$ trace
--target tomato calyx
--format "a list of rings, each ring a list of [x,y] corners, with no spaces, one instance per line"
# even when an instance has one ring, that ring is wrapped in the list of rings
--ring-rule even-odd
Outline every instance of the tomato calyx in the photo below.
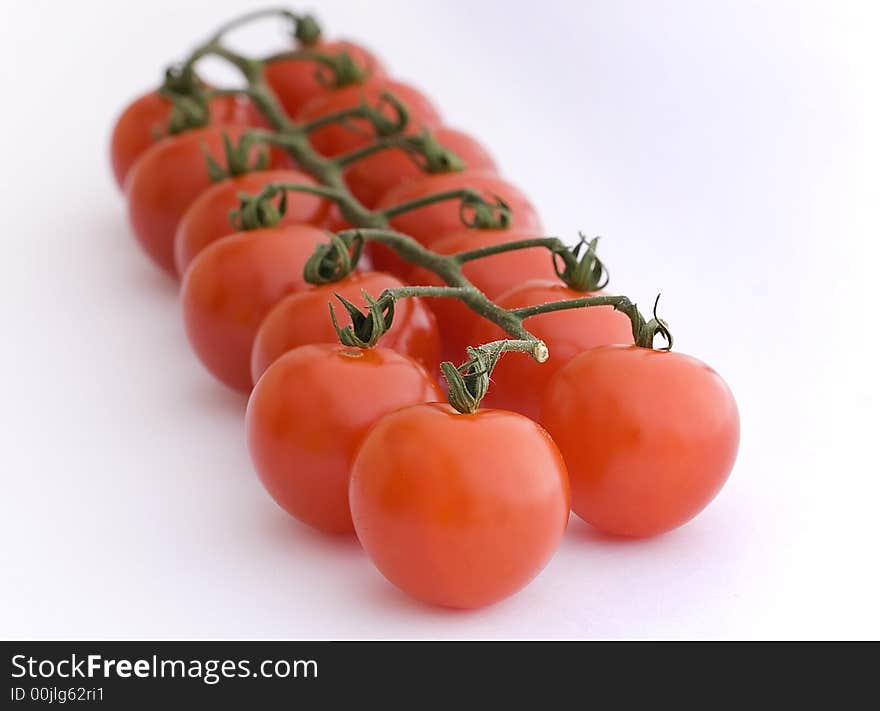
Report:
[[[394,314],[394,299],[374,299],[362,288],[362,294],[368,306],[366,314],[362,313],[358,307],[337,293],[333,295],[342,303],[350,317],[351,323],[343,327],[339,326],[332,303],[329,305],[331,320],[342,345],[364,349],[374,347],[378,341],[391,327]]]
[[[305,14],[293,18],[293,29],[292,36],[300,43],[307,46],[312,45],[318,42],[322,35],[322,29],[316,18],[310,14]]]
[[[501,352],[494,352],[482,347],[478,348],[468,347],[467,352],[469,359],[460,366],[456,366],[451,362],[445,361],[440,364],[441,370],[448,383],[448,400],[451,406],[461,414],[473,414],[478,409],[483,398],[488,391],[491,372]]]
[[[643,317],[639,316],[640,324],[637,330],[634,320],[634,327],[633,332],[635,345],[653,350],[655,337],[659,335],[666,341],[666,345],[658,350],[668,351],[672,349],[673,343],[673,336],[666,321],[660,318],[657,313],[657,308],[661,294],[658,294],[653,305],[651,320],[645,321]]]
[[[218,182],[229,177],[241,175],[253,171],[265,170],[269,165],[269,157],[268,152],[264,147],[259,150],[251,163],[250,155],[254,146],[261,144],[259,137],[249,132],[244,133],[236,143],[224,132],[222,137],[226,167],[222,166],[213,158],[204,146],[203,150],[209,175],[214,182]]]
[[[512,212],[509,206],[503,199],[496,195],[491,195],[491,200],[487,200],[477,193],[473,192],[467,192],[462,196],[459,208],[459,215],[462,223],[468,228],[481,229],[496,229],[500,230],[507,229],[513,225],[513,219]]]
[[[609,274],[604,264],[596,254],[596,247],[598,243],[598,237],[588,241],[581,232],[579,242],[572,248],[552,249],[554,269],[558,277],[570,288],[576,291],[587,292],[599,291],[607,285],[609,280]],[[563,262],[560,268],[559,259]],[[581,255],[584,246],[586,248]]]
[[[463,171],[466,167],[465,163],[457,154],[441,145],[432,132],[427,130],[420,134],[407,137],[407,149],[410,157],[419,167],[422,171],[432,174],[455,172]]]
[[[359,232],[348,232],[340,234],[327,231],[329,242],[317,246],[314,252],[305,265],[303,275],[306,282],[315,285],[319,285],[336,282],[351,274],[357,267],[364,245],[364,238]]]
[[[206,126],[210,123],[210,114],[208,106],[209,98],[208,88],[197,76],[191,68],[173,65],[166,69],[164,80],[158,91],[161,95],[172,103],[166,126],[153,126],[153,138],[158,139],[165,135],[175,135],[189,130]]]

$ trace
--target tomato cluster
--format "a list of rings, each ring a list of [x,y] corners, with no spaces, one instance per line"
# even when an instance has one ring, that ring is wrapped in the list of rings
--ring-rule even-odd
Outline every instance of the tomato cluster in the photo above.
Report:
[[[246,419],[248,445],[257,474],[270,495],[289,515],[328,534],[356,534],[368,556],[392,583],[420,600],[453,607],[477,607],[495,602],[519,590],[541,570],[561,542],[571,511],[607,534],[636,537],[666,532],[690,520],[714,497],[733,467],[739,436],[738,410],[729,389],[715,372],[693,357],[652,347],[654,333],[616,300],[578,309],[552,305],[604,294],[602,280],[571,276],[581,256],[548,248],[536,208],[518,188],[500,176],[493,158],[476,139],[445,125],[438,111],[420,91],[393,78],[371,51],[351,42],[308,37],[272,62],[239,61],[251,89],[243,99],[198,83],[185,104],[174,91],[150,92],[127,107],[115,125],[110,148],[114,175],[125,192],[132,229],[149,258],[179,281],[185,329],[195,354],[219,381],[249,396]],[[419,298],[394,298],[412,285],[442,288],[448,281],[430,260],[412,258],[395,245],[345,228],[385,224],[460,270],[463,291],[520,320],[517,334],[473,304],[423,290]],[[478,362],[489,350],[467,348],[519,338],[526,328],[533,354],[496,352],[486,373],[466,365],[449,375],[449,402],[440,384],[441,360]],[[449,153],[433,163],[420,161],[405,139],[417,137]],[[467,214],[473,205],[496,209],[498,220],[485,224]],[[182,129],[171,118],[183,105],[197,120]],[[305,150],[272,137],[307,136]],[[342,327],[335,314],[348,311],[352,325]],[[342,185],[324,178],[335,165]],[[470,409],[456,404],[462,396],[474,400]],[[433,199],[446,193],[466,199]],[[549,361],[535,355],[546,346]]]

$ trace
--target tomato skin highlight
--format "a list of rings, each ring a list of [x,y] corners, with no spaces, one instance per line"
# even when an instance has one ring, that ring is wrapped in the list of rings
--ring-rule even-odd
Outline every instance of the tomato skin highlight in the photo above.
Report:
[[[111,165],[117,185],[123,190],[128,172],[139,157],[159,140],[168,136],[167,127],[173,104],[158,91],[151,91],[139,97],[126,106],[114,125],[111,137],[110,148]],[[212,123],[238,124],[258,126],[263,123],[261,116],[251,102],[245,98],[228,95],[216,97],[210,100],[208,106]]]
[[[474,608],[492,604],[518,591],[540,572],[557,548],[569,518],[569,492],[564,462],[555,444],[539,425],[517,414],[499,410],[478,410],[473,416],[456,413],[446,403],[403,408],[379,420],[363,441],[352,470],[349,494],[354,527],[367,554],[389,581],[414,598],[433,604],[461,608]]]
[[[176,275],[174,260],[174,238],[180,220],[188,208],[201,193],[213,185],[206,166],[204,151],[208,152],[220,165],[225,165],[223,138],[224,131],[234,142],[245,129],[235,125],[218,125],[186,132],[162,140],[146,151],[130,170],[126,183],[129,219],[138,240],[148,255],[169,274]]]
[[[288,116],[293,117],[312,99],[330,91],[317,77],[319,73],[323,74],[329,72],[320,63],[302,60],[283,60],[265,64],[265,79],[281,103]],[[373,53],[359,44],[346,40],[321,41],[307,48],[333,55],[345,51],[358,66],[368,72],[367,79],[383,77],[387,74],[381,63]]]
[[[411,115],[405,133],[414,133],[426,128],[431,128],[441,123],[440,114],[427,97],[418,90],[408,84],[377,76],[359,85],[352,85],[320,94],[304,105],[296,116],[296,121],[300,123],[312,121],[336,112],[355,107],[363,101],[374,107],[384,92],[392,94],[406,106]],[[346,123],[360,130],[354,131],[338,123],[329,124],[310,132],[311,142],[316,151],[327,157],[335,157],[371,143],[374,132],[370,123],[364,119],[352,118]],[[383,112],[392,119],[395,115],[394,110],[387,106]]]
[[[549,253],[544,247],[534,247],[486,257],[463,264],[463,274],[477,287],[493,301],[510,288],[532,279],[558,280]],[[490,323],[477,315],[467,306],[454,298],[435,298],[426,301],[436,317],[443,345],[443,359],[458,363],[466,359],[465,346],[481,344],[474,341],[471,333],[479,322]],[[432,251],[445,255],[542,236],[534,232],[515,229],[503,230],[480,230],[464,228],[440,239],[431,246]],[[446,284],[438,275],[424,268],[411,266],[406,281],[411,284],[440,286]]]
[[[395,148],[378,152],[352,163],[345,173],[345,179],[352,192],[366,207],[371,208],[390,190],[402,184],[421,179],[426,174],[404,149]],[[457,155],[471,172],[497,173],[497,168],[495,161],[484,147],[475,139],[466,133],[444,126],[439,126],[432,131],[434,137],[439,144]]]
[[[597,306],[541,314],[525,320],[524,325],[536,337],[544,341],[551,355],[545,363],[538,363],[527,355],[516,353],[503,354],[493,371],[492,384],[483,401],[486,406],[513,410],[539,421],[542,396],[555,373],[573,358],[595,346],[633,343],[631,322],[624,314],[609,306]],[[544,303],[600,295],[601,292],[587,293],[574,290],[556,280],[529,280],[498,296],[495,303],[508,310]],[[475,346],[507,337],[499,327],[484,319],[472,317],[468,343]]]
[[[687,355],[628,346],[602,346],[590,350],[573,359],[554,376],[544,396],[540,418],[560,448],[568,466],[574,512],[591,525],[609,534],[643,538],[669,531],[689,521],[711,501],[726,481],[735,461],[739,440],[739,418],[735,400],[722,378],[704,363]]]
[[[181,298],[186,332],[193,349],[206,368],[223,383],[246,394],[251,392],[250,359],[254,338],[262,320],[272,307],[286,295],[307,286],[303,278],[303,267],[317,245],[326,242],[326,236],[319,228],[303,225],[288,225],[235,233],[210,244],[193,260],[184,276],[181,289]]]
[[[397,186],[384,195],[375,208],[379,210],[421,198],[434,193],[467,188],[475,190],[491,201],[494,196],[500,197],[511,208],[513,221],[512,228],[539,234],[543,229],[537,212],[528,199],[516,186],[491,173],[463,171],[455,173],[428,175],[420,179]],[[433,249],[434,244],[447,235],[460,232],[465,227],[460,219],[460,200],[445,200],[406,212],[391,218],[390,223],[391,228],[413,237],[424,246]],[[377,243],[369,243],[370,252],[375,268],[403,277],[413,268],[389,248]]]
[[[348,499],[348,487],[352,462],[364,434],[381,417],[400,408],[419,403],[439,400],[442,396],[438,384],[422,366],[406,356],[382,347],[360,350],[336,344],[310,344],[288,351],[271,365],[257,383],[248,404],[246,422],[248,445],[254,465],[263,484],[276,503],[298,520],[327,533],[352,533],[353,529]]]
[[[174,240],[174,255],[176,272],[182,276],[194,257],[208,245],[239,230],[232,226],[229,217],[229,212],[240,207],[238,193],[258,194],[268,183],[281,182],[316,185],[316,181],[309,175],[295,170],[268,170],[254,172],[232,177],[214,184],[199,195],[186,211],[178,224]],[[290,191],[287,197],[287,209],[279,224],[283,225],[300,224],[320,225],[325,221],[330,202],[318,196]],[[282,200],[280,195],[273,200],[276,205]]]
[[[338,282],[308,288],[289,295],[276,304],[263,320],[257,333],[251,355],[251,373],[254,384],[271,364],[286,352],[296,347],[312,343],[338,343],[338,338],[329,315],[328,304],[332,303],[341,325],[347,323],[348,316],[334,295],[339,294],[365,311],[367,306],[361,290],[376,298],[386,289],[403,286],[402,282],[390,275],[378,272],[352,273]],[[433,375],[439,374],[440,341],[435,318],[422,299],[406,298],[397,302],[391,328],[379,341],[378,345],[400,352],[419,362]]]

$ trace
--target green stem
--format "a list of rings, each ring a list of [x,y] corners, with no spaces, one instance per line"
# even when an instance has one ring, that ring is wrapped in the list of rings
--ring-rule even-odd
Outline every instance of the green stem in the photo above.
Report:
[[[478,201],[483,201],[482,196],[474,190],[469,188],[461,188],[459,189],[449,190],[431,194],[387,208],[381,211],[384,217],[389,219],[401,214],[429,205],[443,201],[468,199]]]
[[[301,17],[290,11],[285,8],[277,7],[271,7],[254,10],[246,13],[225,23],[218,28],[209,40],[209,44],[218,43],[226,34],[235,29],[254,21],[271,17],[278,17],[288,19],[295,23],[300,21]]]
[[[558,238],[552,237],[539,237],[512,241],[461,252],[452,255],[459,264],[490,256],[513,251],[538,247],[544,247],[553,252],[567,249],[566,245]]]

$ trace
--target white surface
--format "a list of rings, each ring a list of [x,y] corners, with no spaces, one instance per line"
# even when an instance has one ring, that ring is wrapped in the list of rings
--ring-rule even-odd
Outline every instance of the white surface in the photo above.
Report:
[[[287,519],[264,493],[251,470],[242,435],[243,401],[211,380],[187,349],[172,285],[138,252],[107,165],[108,130],[122,104],[157,80],[161,67],[244,6],[244,2],[10,3],[0,28],[4,170],[0,269],[3,389],[0,633],[4,637],[158,637],[357,638],[878,637],[878,345],[875,289],[878,253],[878,11],[870,3],[626,2],[315,2],[329,32],[365,40],[403,78],[416,81],[435,97],[451,123],[481,137],[540,207],[549,232],[574,237],[578,229],[601,234],[615,289],[648,304],[658,289],[679,349],[705,359],[727,378],[741,406],[742,448],[732,478],[712,506],[690,525],[654,541],[605,541],[574,518],[560,551],[542,575],[519,595],[490,609],[460,614],[416,605],[387,585],[352,542],[324,538]]]

